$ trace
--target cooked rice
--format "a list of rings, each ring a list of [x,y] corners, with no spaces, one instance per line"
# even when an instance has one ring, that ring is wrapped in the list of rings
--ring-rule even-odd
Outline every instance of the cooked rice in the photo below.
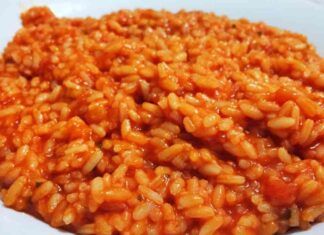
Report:
[[[181,11],[175,14],[165,11],[141,10],[130,11],[124,10],[106,15],[98,19],[89,18],[79,19],[56,18],[49,9],[36,6],[21,15],[23,26],[8,45],[0,59],[0,181],[2,200],[6,206],[34,214],[51,225],[82,234],[232,234],[236,235],[285,233],[290,227],[309,228],[311,223],[324,219],[324,61],[302,35],[282,30],[259,23],[251,23],[246,20],[232,20],[209,13]]]

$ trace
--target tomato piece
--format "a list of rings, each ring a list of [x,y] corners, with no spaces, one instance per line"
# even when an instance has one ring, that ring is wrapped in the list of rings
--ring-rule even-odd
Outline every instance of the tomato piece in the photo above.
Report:
[[[273,204],[277,206],[287,206],[293,204],[296,198],[297,186],[292,183],[288,183],[276,177],[269,177],[264,181],[263,188],[264,193],[267,199]]]
[[[275,92],[274,99],[277,103],[282,104],[289,100],[294,100],[296,95],[287,89],[285,88],[281,88],[279,89]]]
[[[74,139],[79,139],[77,138],[85,139],[85,140],[89,139],[91,134],[91,130],[88,126],[83,120],[78,117],[72,117],[68,122],[68,124],[69,136],[71,140]]]

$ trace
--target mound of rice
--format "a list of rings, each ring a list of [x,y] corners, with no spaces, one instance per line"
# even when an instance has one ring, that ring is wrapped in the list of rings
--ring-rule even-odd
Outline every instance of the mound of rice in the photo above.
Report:
[[[167,234],[226,234],[241,235],[285,233],[291,227],[306,229],[314,222],[324,219],[324,61],[302,35],[285,31],[259,23],[251,23],[246,20],[232,20],[209,13],[181,11],[175,14],[165,11],[141,10],[130,11],[124,10],[106,15],[99,19],[87,18],[79,19],[57,18],[48,8],[36,7],[21,15],[23,26],[6,48],[0,60],[0,178],[1,198],[6,206],[35,215],[53,226],[81,234]]]

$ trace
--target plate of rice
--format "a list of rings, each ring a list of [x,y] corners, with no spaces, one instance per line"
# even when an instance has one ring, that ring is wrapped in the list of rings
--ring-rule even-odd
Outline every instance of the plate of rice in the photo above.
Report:
[[[179,234],[220,235],[322,234],[324,215],[324,7],[323,1],[292,0],[278,1],[224,1],[138,1],[38,0],[34,1],[6,0],[0,3],[1,48],[0,65],[0,215],[0,234],[96,234],[100,235],[125,234],[175,235]]]

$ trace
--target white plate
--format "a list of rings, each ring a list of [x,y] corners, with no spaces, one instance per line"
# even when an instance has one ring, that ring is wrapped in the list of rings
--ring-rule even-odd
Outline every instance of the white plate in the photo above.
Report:
[[[0,0],[0,50],[2,50],[20,26],[19,14],[30,6],[41,5],[47,5],[54,11],[57,16],[99,16],[108,12],[124,8],[132,9],[137,8],[145,8],[164,9],[175,11],[180,9],[195,10],[201,10],[210,12],[214,12],[221,15],[227,15],[232,18],[247,18],[253,21],[263,21],[271,25],[301,33],[307,36],[310,42],[314,44],[320,54],[324,56],[324,0],[209,0],[188,0],[184,1],[166,0],[159,1],[151,0],[117,0],[119,1],[107,0],[97,1],[89,0]],[[52,228],[43,222],[32,217],[26,214],[17,212],[6,208],[0,202],[0,235],[48,235],[69,234]],[[311,230],[295,233],[299,235],[323,235],[324,223],[312,227]]]

